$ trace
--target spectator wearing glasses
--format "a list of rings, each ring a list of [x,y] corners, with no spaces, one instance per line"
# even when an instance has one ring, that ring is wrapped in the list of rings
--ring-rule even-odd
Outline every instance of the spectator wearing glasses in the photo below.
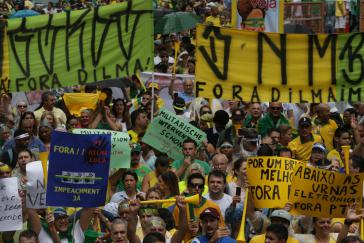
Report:
[[[267,135],[269,130],[273,128],[278,128],[283,124],[289,124],[289,122],[282,112],[282,104],[279,102],[271,102],[269,103],[268,112],[259,120],[258,125],[258,130],[259,134],[263,137]]]
[[[221,216],[221,211],[218,205],[212,201],[203,197],[202,196],[203,191],[205,184],[205,180],[204,176],[199,173],[194,173],[189,176],[187,180],[187,189],[189,195],[195,195],[197,194],[201,197],[199,198],[200,202],[198,206],[196,206],[191,204],[187,204],[187,210],[189,213],[187,216],[187,221],[189,225],[189,229],[184,238],[184,241],[187,242],[195,236],[190,232],[194,225],[198,224],[198,218],[201,213],[207,208],[212,208],[216,209],[219,214],[219,224],[221,227],[225,226],[222,215]],[[178,228],[179,207],[176,207],[173,212],[173,216],[175,220],[176,224],[176,228]]]
[[[292,158],[306,162],[309,161],[312,149],[314,144],[317,143],[322,143],[322,138],[318,135],[312,133],[312,128],[311,119],[306,117],[304,117],[299,120],[299,125],[298,130],[299,136],[293,140],[288,144],[288,148],[291,149],[292,153]]]
[[[16,111],[14,113],[15,119],[15,123],[18,123],[23,113],[27,111],[28,106],[25,101],[18,101],[17,105],[16,106]]]

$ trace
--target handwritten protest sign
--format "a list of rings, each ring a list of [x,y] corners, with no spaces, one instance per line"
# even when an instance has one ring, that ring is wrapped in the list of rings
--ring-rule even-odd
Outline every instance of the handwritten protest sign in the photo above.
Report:
[[[342,101],[363,101],[364,62],[358,61],[363,58],[364,51],[361,33],[343,34],[327,34],[307,35],[283,34],[236,30],[228,28],[221,28],[210,26],[199,26],[197,30],[196,67],[196,96],[201,97],[231,100],[258,101],[277,101],[293,103],[316,103]]]
[[[182,142],[188,138],[194,140],[198,146],[206,139],[206,134],[202,131],[192,125],[190,125],[187,121],[177,117],[172,113],[164,109],[162,109],[157,117],[153,121],[149,126],[143,138],[143,142],[147,143],[154,148],[158,150],[168,154],[172,158],[176,160],[183,159],[182,148]]]
[[[18,188],[18,179],[15,177],[0,179],[0,201],[1,199],[0,208],[0,232],[6,231],[10,231],[21,230],[23,225],[22,218],[22,212],[21,199],[19,195]]]
[[[364,174],[357,174],[347,175],[339,173],[302,165],[297,165],[294,170],[289,201],[293,203],[292,214],[297,215],[301,214],[315,217],[340,218],[345,218],[345,211],[348,204],[357,203],[362,206],[362,198]]]
[[[113,131],[109,130],[95,129],[74,129],[72,132],[76,134],[110,134],[111,136],[111,153],[110,168],[130,168],[130,157],[131,153],[130,144],[129,146],[130,137],[128,133]]]
[[[86,135],[72,134],[53,131],[49,159],[46,205],[51,206],[89,207],[97,207],[105,204],[110,159],[111,141],[111,135],[104,134],[94,135]]]
[[[107,80],[111,80],[131,75],[139,71],[153,70],[153,32],[152,1],[134,0],[95,8],[88,8],[83,10],[63,12],[51,15],[42,15],[25,18],[8,20],[8,30],[10,69],[10,91],[43,90]]]
[[[300,161],[288,158],[280,157],[249,157],[247,163],[247,177],[250,185],[251,185],[250,189],[255,207],[260,208],[283,208],[288,201],[289,198],[289,194],[294,168],[297,164],[303,164]]]
[[[34,209],[46,208],[46,195],[44,178],[42,162],[40,161],[37,161],[26,164],[26,173],[28,181],[27,180],[26,197],[26,206],[29,208],[36,208]]]

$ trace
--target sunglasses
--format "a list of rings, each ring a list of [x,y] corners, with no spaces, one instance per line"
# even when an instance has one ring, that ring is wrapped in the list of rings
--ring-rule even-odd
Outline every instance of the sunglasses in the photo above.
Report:
[[[278,111],[281,110],[281,107],[270,107],[271,111],[272,110]]]
[[[189,186],[193,188],[203,189],[204,188],[204,184],[194,183],[190,183]]]
[[[227,146],[222,146],[219,148],[223,149],[227,149],[232,148],[232,146],[226,145]]]
[[[207,114],[212,114],[212,112],[210,111],[202,111],[201,113],[202,115]]]
[[[27,105],[19,105],[16,107],[21,108],[27,108]]]

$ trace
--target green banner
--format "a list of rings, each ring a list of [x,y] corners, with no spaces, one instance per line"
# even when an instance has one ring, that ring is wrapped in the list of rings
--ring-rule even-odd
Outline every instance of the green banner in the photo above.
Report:
[[[202,131],[194,126],[189,124],[188,121],[182,119],[167,110],[162,109],[157,117],[153,121],[149,126],[144,136],[142,141],[148,144],[154,148],[162,152],[166,153],[170,157],[176,160],[180,160],[184,158],[182,151],[182,142],[189,138],[195,141],[198,146],[206,139],[206,134]]]
[[[41,90],[90,83],[98,81],[115,79],[133,74],[140,70],[153,70],[153,30],[152,1],[134,0],[92,9],[66,12],[50,15],[43,15],[19,19],[9,19],[8,24],[8,29],[10,68],[10,88],[12,92],[18,91]]]
[[[74,129],[71,131],[75,134],[111,134],[111,151],[110,168],[130,168],[130,161],[131,149],[129,144],[130,138],[129,134],[125,132],[121,132],[109,130],[95,129]]]

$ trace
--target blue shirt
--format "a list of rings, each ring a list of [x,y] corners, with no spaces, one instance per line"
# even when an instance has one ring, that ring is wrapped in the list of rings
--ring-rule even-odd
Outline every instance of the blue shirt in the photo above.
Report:
[[[195,94],[189,95],[184,92],[179,92],[181,91],[177,92],[178,93],[178,97],[183,98],[185,102],[186,103],[192,102],[195,98],[194,95]]]
[[[46,152],[47,150],[45,146],[42,141],[38,138],[33,136],[31,140],[29,142],[28,148],[31,152],[37,156],[40,152]],[[9,149],[15,148],[16,144],[15,143],[15,139],[13,138],[9,140],[4,144],[4,148],[3,151],[5,151]]]
[[[209,240],[206,235],[202,235],[204,236],[199,236],[193,239],[191,243],[208,243]],[[228,236],[221,238],[217,240],[217,243],[236,243],[236,240]]]

